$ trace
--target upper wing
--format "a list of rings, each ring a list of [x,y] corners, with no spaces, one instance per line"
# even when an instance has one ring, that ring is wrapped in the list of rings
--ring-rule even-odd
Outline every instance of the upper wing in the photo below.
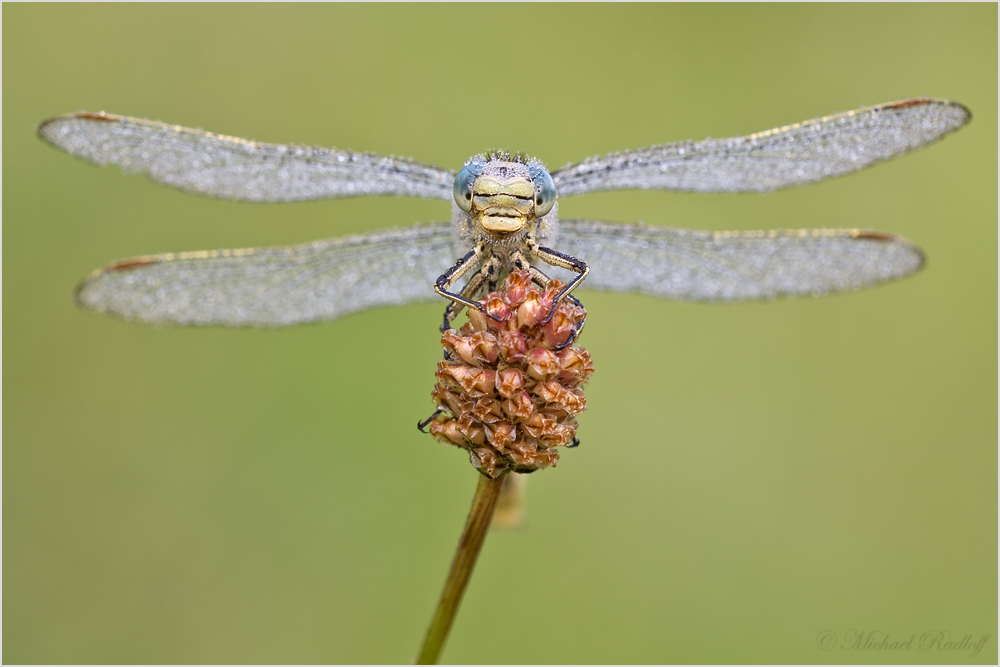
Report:
[[[332,197],[388,194],[450,199],[455,175],[452,171],[403,159],[334,149],[264,143],[140,119],[105,114],[101,112],[71,114],[45,120],[38,128],[39,135],[54,146],[99,165],[116,164],[126,171],[144,173],[157,182],[191,192],[222,198],[260,202],[297,201]]]
[[[662,189],[703,192],[730,192],[767,191],[849,173],[932,142],[967,123],[972,113],[960,104],[945,100],[921,98],[901,101],[841,113],[738,138],[672,143],[585,160],[551,173],[560,196],[577,195],[599,190],[624,189]]]
[[[767,300],[782,296],[818,295],[840,291],[851,291],[908,275],[923,266],[922,252],[908,241],[882,233],[857,230],[791,230],[736,232],[712,232],[651,227],[640,224],[612,224],[583,220],[561,220],[558,249],[588,261],[592,269],[583,287],[616,291],[632,291],[670,298],[703,301]]]
[[[141,257],[116,262],[84,279],[77,291],[76,300],[82,307],[128,320],[159,324],[246,326],[280,326],[331,319],[373,306],[398,304],[436,299],[433,282],[451,266],[455,257],[450,225],[439,223],[373,234],[321,241],[290,247],[192,252]]]

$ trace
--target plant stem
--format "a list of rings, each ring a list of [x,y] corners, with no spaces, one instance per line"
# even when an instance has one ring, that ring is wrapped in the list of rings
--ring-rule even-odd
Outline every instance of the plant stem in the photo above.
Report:
[[[435,664],[443,647],[491,522],[499,493],[504,481],[502,474],[493,479],[480,474],[472,505],[435,613],[430,625],[416,664]]]

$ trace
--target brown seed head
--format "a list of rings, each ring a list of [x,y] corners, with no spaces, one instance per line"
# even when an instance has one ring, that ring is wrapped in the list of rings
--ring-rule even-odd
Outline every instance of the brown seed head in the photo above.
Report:
[[[563,299],[548,324],[544,321],[564,284],[554,279],[543,292],[532,284],[530,274],[518,270],[509,275],[502,291],[488,294],[481,302],[486,311],[470,310],[468,322],[458,331],[448,330],[441,336],[446,358],[438,364],[437,383],[431,395],[437,406],[445,411],[430,425],[430,433],[441,442],[469,449],[471,463],[486,476],[495,477],[505,471],[528,472],[558,464],[556,447],[572,444],[577,427],[576,416],[587,409],[582,387],[594,372],[590,356],[585,348],[573,347],[557,349],[579,333],[587,311]]]

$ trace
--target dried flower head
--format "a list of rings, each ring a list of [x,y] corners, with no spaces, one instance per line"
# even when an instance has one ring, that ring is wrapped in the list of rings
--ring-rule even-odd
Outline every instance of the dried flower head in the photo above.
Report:
[[[432,397],[442,413],[430,425],[430,432],[441,442],[469,449],[471,463],[491,479],[505,471],[528,472],[558,464],[557,447],[574,444],[577,425],[575,417],[587,408],[582,386],[594,372],[590,356],[584,348],[569,347],[582,328],[587,311],[563,298],[549,322],[545,321],[563,284],[554,279],[543,292],[532,284],[529,272],[515,271],[508,276],[502,291],[490,293],[481,301],[486,311],[469,310],[469,322],[458,331],[448,330],[441,336],[446,358],[439,363]]]

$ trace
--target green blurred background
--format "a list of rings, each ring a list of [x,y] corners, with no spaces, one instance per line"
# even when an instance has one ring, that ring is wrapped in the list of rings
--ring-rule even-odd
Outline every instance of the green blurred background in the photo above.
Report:
[[[555,167],[596,154],[680,139],[737,135],[874,103],[925,95],[956,99],[974,110],[973,124],[937,145],[857,175],[764,196],[701,196],[660,192],[603,193],[563,201],[562,215],[708,229],[859,226],[903,234],[925,248],[929,265],[913,278],[853,295],[715,307],[583,291],[591,316],[583,340],[597,363],[577,449],[530,480],[526,528],[490,536],[442,659],[451,662],[982,662],[997,661],[997,5],[390,6],[70,5],[7,5],[3,11],[4,263],[3,637],[5,662],[407,662],[415,656],[444,578],[477,479],[465,456],[418,433],[413,424],[429,412],[441,303],[375,310],[330,323],[283,330],[155,329],[81,313],[70,300],[76,281],[112,259],[154,252],[293,243],[448,217],[442,201],[374,198],[277,205],[240,204],[190,196],[68,158],[37,140],[32,129],[45,117],[77,110],[106,110],[268,141],[305,143],[404,155],[456,169],[468,155],[495,144],[528,151]],[[932,630],[990,638],[979,654],[957,650],[855,651],[840,648],[850,631],[877,632],[902,640]],[[823,632],[838,636],[835,649],[821,650]]]

